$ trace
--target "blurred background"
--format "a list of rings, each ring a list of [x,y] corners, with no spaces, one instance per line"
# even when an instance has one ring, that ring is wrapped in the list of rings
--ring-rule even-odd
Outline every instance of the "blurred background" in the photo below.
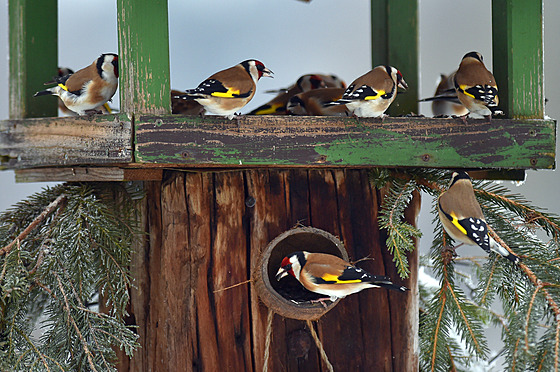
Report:
[[[242,112],[246,113],[272,98],[263,92],[268,89],[275,89],[289,86],[303,73],[335,73],[348,83],[371,69],[370,1],[366,0],[341,1],[337,0],[314,0],[309,3],[292,0],[245,0],[229,1],[211,0],[203,1],[169,0],[171,88],[182,90],[195,87],[203,80],[215,72],[250,58],[258,59],[275,72],[274,79],[261,79],[256,96]],[[419,97],[424,98],[433,95],[440,73],[447,74],[455,70],[464,54],[474,50],[482,52],[487,67],[492,71],[491,24],[491,2],[487,0],[472,0],[465,2],[442,0],[419,0],[420,76]],[[59,65],[76,70],[88,65],[103,52],[118,52],[117,41],[116,4],[114,0],[79,1],[59,0],[59,48],[58,55]],[[560,33],[560,24],[557,20],[560,10],[560,0],[545,0],[545,69],[545,92],[549,101],[546,107],[546,116],[560,119],[560,72],[560,50],[557,38]],[[560,210],[560,180],[557,171],[527,171],[527,179],[523,184],[503,183],[516,192],[522,194],[536,206],[544,207],[557,215]],[[0,13],[0,55],[6,55],[0,61],[0,119],[8,119],[8,7],[6,2]],[[43,187],[43,183],[15,184],[13,171],[0,171],[0,212]],[[424,235],[420,242],[421,253],[427,253],[432,239],[432,199],[424,194],[422,211],[418,222]],[[430,103],[421,103],[420,114],[431,115]],[[113,108],[119,106],[118,92],[112,103]],[[468,254],[468,250],[461,248],[460,254]]]

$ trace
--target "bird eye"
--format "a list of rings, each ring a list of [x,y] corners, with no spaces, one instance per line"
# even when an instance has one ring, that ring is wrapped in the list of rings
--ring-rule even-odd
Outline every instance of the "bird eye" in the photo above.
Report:
[[[291,270],[292,268],[292,264],[287,264],[289,265],[284,266],[285,270]]]

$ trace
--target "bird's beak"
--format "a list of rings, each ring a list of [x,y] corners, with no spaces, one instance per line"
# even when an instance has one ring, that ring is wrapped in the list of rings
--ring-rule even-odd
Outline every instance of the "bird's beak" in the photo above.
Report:
[[[398,88],[399,87],[405,90],[408,89],[408,86],[404,79],[401,79],[398,84]]]
[[[270,77],[272,78],[274,73],[270,70],[268,68],[264,68],[262,71],[262,76],[265,77]]]
[[[288,271],[281,267],[278,271],[276,275],[276,280],[278,281],[287,275],[288,275]]]

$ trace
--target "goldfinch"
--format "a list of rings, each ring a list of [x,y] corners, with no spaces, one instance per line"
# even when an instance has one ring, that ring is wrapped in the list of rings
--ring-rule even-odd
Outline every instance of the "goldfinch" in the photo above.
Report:
[[[389,66],[377,66],[374,69],[352,82],[340,100],[327,104],[327,106],[334,105],[346,105],[351,114],[358,117],[386,117],[384,113],[395,99],[397,92],[397,88],[407,89],[408,87],[401,73],[396,68]]]
[[[236,113],[248,103],[254,97],[256,90],[256,84],[261,77],[272,77],[273,72],[265,67],[262,62],[255,60],[246,60],[233,67],[217,72],[199,84],[197,88],[188,90],[183,94],[175,97],[178,98],[196,101],[203,106],[206,111],[218,115],[225,116],[229,119],[233,119]]]
[[[277,96],[265,104],[260,106],[249,113],[249,115],[286,115],[286,106],[290,98],[295,94],[313,89],[321,88],[326,86],[323,80],[319,75],[314,74],[302,75],[290,88],[279,90]],[[266,91],[269,92],[277,92],[275,91]]]
[[[187,100],[179,98],[175,98],[183,94],[182,91],[175,90],[171,90],[171,96],[172,114],[191,115],[199,115],[203,114],[205,110],[203,106],[197,102],[193,100]]]
[[[34,96],[51,95],[55,95],[59,97],[67,108],[79,115],[83,115],[87,113],[96,112],[98,107],[103,105],[111,99],[115,93],[118,85],[118,56],[114,53],[103,54],[90,65],[72,74],[68,74],[61,77],[55,77],[53,81],[49,81],[44,85],[57,84],[57,86],[36,93]]]
[[[491,118],[492,115],[499,113],[497,106],[499,102],[498,95],[498,88],[494,78],[491,72],[487,70],[483,62],[483,58],[481,54],[477,52],[470,52],[464,56],[454,77],[454,85],[459,101],[467,108],[469,112]]]
[[[368,288],[382,287],[398,291],[405,292],[407,288],[393,284],[390,279],[384,276],[374,276],[334,255],[319,253],[311,253],[303,251],[298,251],[284,258],[276,275],[278,281],[288,275],[295,277],[307,290],[323,295],[329,296],[330,300],[334,301],[338,298],[343,298],[351,294],[356,293]]]
[[[468,110],[458,99],[454,86],[455,71],[448,76],[444,74],[440,74],[440,80],[436,89],[434,96],[426,99],[418,100],[422,102],[432,101],[432,113],[434,117],[453,116],[463,116],[468,114]]]
[[[515,263],[519,263],[519,257],[511,253],[488,235],[488,228],[480,206],[476,199],[470,177],[467,173],[462,171],[452,173],[450,185],[447,191],[443,192],[438,199],[438,212],[440,220],[446,232],[455,240],[468,245],[478,245],[488,253],[492,250]]]
[[[290,98],[286,109],[289,114],[298,115],[325,116],[348,116],[349,114],[348,110],[345,105],[334,105],[326,106],[326,104],[340,99],[344,93],[345,89],[343,88],[321,88],[297,94]]]

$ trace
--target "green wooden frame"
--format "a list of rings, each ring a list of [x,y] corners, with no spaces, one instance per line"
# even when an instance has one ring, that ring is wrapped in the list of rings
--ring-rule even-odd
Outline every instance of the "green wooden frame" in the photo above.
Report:
[[[509,119],[470,120],[467,126],[457,119],[437,119],[416,117],[392,118],[386,120],[321,117],[244,117],[231,121],[217,117],[192,117],[170,116],[170,99],[167,0],[117,0],[119,38],[121,114],[86,118],[25,119],[34,116],[54,116],[49,110],[54,109],[56,101],[32,100],[32,96],[56,64],[56,21],[56,0],[47,0],[39,10],[31,0],[10,0],[10,63],[12,80],[10,86],[11,118],[0,123],[0,158],[2,166],[23,171],[38,167],[83,167],[108,166],[125,169],[175,167],[187,168],[256,166],[321,167],[418,167],[504,169],[555,168],[555,120],[544,120],[542,29],[542,0],[497,0],[493,2],[493,37],[494,63],[508,68],[494,68],[500,91],[501,102]],[[412,89],[399,97],[392,108],[391,115],[418,111],[418,0],[372,0],[372,65],[391,64],[400,69]],[[60,149],[48,147],[61,134],[77,147],[63,151],[65,155],[60,159]],[[49,20],[49,28],[27,21],[39,12]],[[50,172],[61,179],[74,179],[66,172]],[[108,156],[96,158],[104,148]],[[42,43],[36,43],[37,33],[41,33]],[[81,125],[80,134],[70,128]],[[102,139],[88,142],[88,136]],[[88,121],[97,123],[98,127],[87,125]]]

